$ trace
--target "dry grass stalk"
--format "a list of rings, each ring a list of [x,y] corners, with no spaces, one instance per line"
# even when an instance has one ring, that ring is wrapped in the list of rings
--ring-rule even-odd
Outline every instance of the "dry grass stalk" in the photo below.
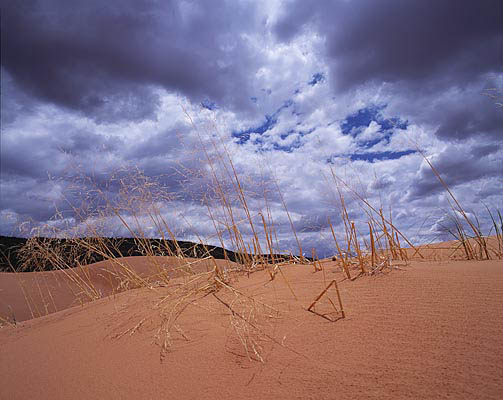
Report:
[[[294,291],[292,286],[288,280],[283,272],[281,267],[278,265],[275,266],[285,281],[292,295],[296,301],[300,301],[299,300]]]
[[[312,264],[314,268],[314,272],[323,271],[323,268],[316,254],[316,249],[314,248],[313,247],[311,251],[312,255],[312,260],[313,258]]]
[[[420,148],[416,145],[417,150],[421,155],[446,191],[454,204],[449,201],[455,217],[457,220],[456,211],[460,214],[473,232],[476,241],[480,247],[480,251],[484,253],[486,259],[490,259],[486,241],[480,231],[470,219],[438,171]],[[469,249],[465,241],[464,245],[467,252],[467,257],[474,257],[474,254],[468,251]],[[463,229],[461,223],[455,225],[461,235]],[[464,233],[460,239],[464,241],[465,237]],[[482,260],[482,255],[478,258]]]
[[[213,296],[229,310],[230,323],[244,350],[246,355],[251,362],[254,359],[264,364],[265,360],[263,354],[264,349],[261,343],[265,337],[263,329],[259,328],[257,317],[257,311],[255,305],[252,303],[248,303],[241,298],[240,296],[236,295],[233,300],[227,303],[214,293]]]
[[[313,310],[315,306],[328,291],[333,285],[336,290],[340,309],[339,311],[331,299],[327,297],[329,301],[336,313],[341,313],[341,317],[345,319],[345,314],[338,286],[336,281],[334,278],[323,290],[315,299],[307,309],[307,311],[315,313],[325,318],[331,320],[324,314],[319,314]]]
[[[499,259],[503,258],[503,218],[499,210],[496,210],[499,217],[499,226],[498,224],[495,217],[493,215],[487,206],[486,207],[491,219],[496,237],[497,244],[498,248],[496,254]]]
[[[351,276],[347,262],[347,256],[344,255],[339,245],[332,225],[330,221],[330,219],[328,219],[329,224],[331,229],[332,235],[336,245],[341,261],[342,268],[348,279],[352,280]]]
[[[162,363],[166,356],[171,350],[173,339],[173,333],[178,333],[184,340],[188,341],[189,339],[177,322],[188,306],[194,304],[199,300],[218,290],[220,283],[225,282],[225,275],[216,265],[212,271],[196,274],[189,280],[165,296],[156,304],[155,308],[159,310],[161,321],[156,337],[160,346],[160,359]]]
[[[354,197],[367,207],[367,210],[363,209],[368,216],[372,213],[379,216],[380,214],[378,210],[374,207],[360,194],[343,180],[336,175],[331,167],[331,171],[333,179],[340,194],[339,181],[345,187],[352,193]],[[418,254],[422,258],[424,258],[419,249],[411,243],[407,237],[397,228],[395,224],[388,220],[383,216],[384,222],[393,228],[407,243],[411,248],[415,250],[415,254]],[[374,221],[383,229],[385,229],[380,222],[372,218],[370,218]],[[347,217],[347,212],[344,205],[343,206]],[[346,232],[350,231],[346,226]]]
[[[8,319],[10,318],[5,318],[1,316],[0,317],[0,328],[2,328],[4,326],[16,326],[16,322],[14,318],[14,320]]]
[[[139,330],[139,329],[144,323],[147,319],[147,317],[145,317],[141,319],[134,327],[126,329],[126,330],[111,337],[115,339],[119,339],[123,336],[127,334],[130,336],[131,336]]]
[[[257,360],[264,364],[265,360],[263,352],[264,349],[262,345],[263,341],[270,341],[300,356],[306,357],[294,349],[288,346],[282,341],[277,340],[275,337],[267,333],[260,317],[268,314],[258,310],[256,300],[252,299],[248,301],[249,297],[244,297],[239,292],[231,291],[235,295],[231,301],[225,300],[215,292],[212,293],[213,297],[228,310],[231,324],[246,353],[247,357],[251,360]]]
[[[304,257],[302,247],[300,242],[289,211],[288,210],[284,197],[279,187],[279,185],[276,179],[275,178],[273,179],[277,189],[277,192],[281,200],[284,209],[287,215],[290,225],[298,246],[300,262],[305,263],[306,261]]]
[[[370,263],[372,269],[375,266],[377,257],[375,246],[374,236],[373,233],[372,226],[370,222],[368,222],[369,230],[370,241],[371,251],[371,258]]]
[[[354,222],[352,220],[351,222],[351,231],[354,239],[354,244],[356,251],[360,269],[362,274],[366,273],[366,270],[364,266],[363,256],[360,247],[358,240],[357,233]]]

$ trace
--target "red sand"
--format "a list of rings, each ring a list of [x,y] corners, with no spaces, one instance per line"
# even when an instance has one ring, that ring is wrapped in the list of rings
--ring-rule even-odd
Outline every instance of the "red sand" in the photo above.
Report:
[[[283,271],[298,300],[294,298],[281,274],[271,283],[266,272],[258,272],[233,282],[234,287],[280,310],[279,319],[257,315],[256,324],[261,328],[264,364],[248,359],[230,321],[228,309],[210,295],[187,308],[177,322],[189,340],[174,334],[172,349],[160,363],[160,347],[153,341],[160,322],[151,306],[160,296],[149,289],[130,290],[115,296],[0,329],[0,399],[62,399],[75,398],[138,399],[239,399],[243,398],[320,399],[434,399],[501,399],[503,389],[503,261],[462,262],[441,263],[416,262],[403,270],[346,281],[331,263],[326,264],[326,283],[337,277],[347,318],[332,322],[305,310],[324,287],[323,274],[307,266],[283,266]],[[113,336],[135,326],[143,317],[150,316],[134,335],[125,335],[118,339]],[[222,289],[218,296],[229,303],[234,297]],[[332,289],[329,297],[337,299]],[[326,306],[320,303],[318,312]]]
[[[104,261],[79,268],[68,270],[12,273],[0,272],[0,318],[19,322],[42,316],[88,302],[92,300],[89,296],[84,293],[82,286],[88,284],[96,289],[103,297],[126,290],[120,283],[125,277],[124,266],[130,269],[147,281],[154,283],[159,280],[159,268],[165,269],[170,277],[180,276],[180,268],[190,262],[190,270],[196,273],[205,271],[213,268],[213,261],[202,259],[167,257],[154,256],[150,257],[126,257],[119,259],[114,263],[110,261]],[[234,263],[221,260],[214,260],[222,268],[231,267]]]

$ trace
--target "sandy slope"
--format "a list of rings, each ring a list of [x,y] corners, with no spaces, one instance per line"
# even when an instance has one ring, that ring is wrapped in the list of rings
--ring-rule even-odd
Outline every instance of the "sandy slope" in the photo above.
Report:
[[[283,271],[299,301],[294,298],[284,279],[279,274],[272,283],[265,272],[240,277],[234,286],[281,311],[278,318],[267,317],[264,307],[257,307],[254,322],[260,329],[260,334],[251,332],[263,347],[260,352],[267,362],[249,361],[237,334],[232,327],[228,309],[210,295],[189,306],[177,321],[189,341],[174,333],[171,351],[160,363],[160,349],[154,340],[159,324],[159,316],[150,310],[161,294],[144,289],[134,290],[10,327],[0,328],[0,398],[19,399],[43,398],[60,399],[74,398],[147,399],[173,398],[182,399],[218,398],[351,399],[357,398],[428,399],[433,398],[500,399],[503,391],[503,264],[500,260],[479,262],[415,263],[405,269],[384,275],[360,278],[353,282],[343,279],[331,264],[327,264],[325,282],[338,278],[347,318],[332,322],[304,310],[324,286],[322,273],[305,266],[284,267]],[[221,290],[217,296],[239,310],[247,304],[238,302],[229,291]],[[137,332],[117,339],[112,337],[134,326],[145,316],[149,317]],[[322,313],[329,303],[322,303],[316,309]],[[335,291],[329,291],[331,298],[335,299]]]
[[[406,248],[404,249],[410,259],[414,259],[433,260],[437,261],[450,260],[468,260],[462,243],[458,240],[452,240],[438,243],[433,243],[416,247],[416,249]],[[500,258],[503,251],[503,249],[500,242],[495,235],[488,237],[484,236],[487,250],[489,254],[490,258],[496,259]],[[474,253],[474,257],[481,260],[486,258],[485,252],[474,238],[468,239],[470,247]]]
[[[160,281],[159,272],[162,268],[170,277],[178,276],[185,270],[200,272],[213,268],[213,262],[209,260],[201,260],[190,258],[184,260],[174,257],[166,257],[154,256],[152,257],[128,257],[117,259],[113,262],[109,261],[103,261],[79,268],[64,270],[38,272],[12,273],[0,272],[0,317],[10,320],[22,321],[59,311],[91,301],[94,295],[104,297],[127,289],[135,286],[132,272],[149,282]],[[214,260],[221,267],[231,267],[234,263],[223,260]]]

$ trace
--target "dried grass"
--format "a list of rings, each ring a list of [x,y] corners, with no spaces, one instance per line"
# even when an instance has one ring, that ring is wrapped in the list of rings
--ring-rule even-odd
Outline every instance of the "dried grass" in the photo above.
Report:
[[[160,322],[155,337],[160,347],[161,362],[172,350],[175,338],[190,341],[190,333],[183,330],[181,317],[190,306],[198,306],[202,299],[211,295],[229,316],[230,325],[246,356],[251,360],[266,362],[264,343],[271,342],[287,347],[269,332],[269,320],[281,317],[277,309],[241,292],[232,285],[232,274],[267,270],[271,281],[280,274],[293,298],[300,303],[293,284],[282,270],[290,263],[308,264],[302,250],[302,244],[278,182],[272,174],[272,183],[286,215],[298,248],[298,258],[291,253],[288,262],[278,255],[281,251],[267,193],[263,190],[264,209],[254,213],[250,207],[249,192],[241,180],[230,153],[218,132],[205,141],[191,117],[186,114],[199,138],[200,151],[204,158],[200,174],[210,183],[201,201],[205,206],[215,232],[206,238],[197,237],[205,252],[202,256],[193,248],[193,255],[212,263],[212,268],[205,272],[196,272],[186,253],[178,243],[178,232],[171,227],[161,209],[160,203],[170,204],[172,198],[159,183],[138,171],[120,171],[113,175],[109,183],[118,186],[118,195],[112,199],[104,188],[86,176],[77,176],[73,189],[81,194],[82,204],[67,203],[80,224],[76,230],[54,228],[57,224],[31,232],[31,237],[21,251],[23,268],[48,264],[61,271],[75,296],[82,303],[99,299],[104,295],[95,286],[86,264],[93,262],[96,253],[114,267],[106,276],[115,293],[134,288],[143,288],[155,294],[156,301],[151,314],[139,316],[137,323],[116,333],[113,337],[118,339],[138,333],[149,319],[157,318]],[[338,256],[336,262],[345,277],[351,281],[366,275],[373,275],[405,265],[414,257],[424,258],[419,247],[414,246],[393,222],[391,209],[388,217],[384,216],[382,201],[379,207],[373,206],[367,198],[334,173],[330,168],[335,197],[344,232],[337,234],[329,218],[328,222]],[[498,247],[491,249],[476,222],[471,221],[429,160],[423,155],[453,201],[453,209],[460,214],[475,235],[470,238],[455,213],[456,236],[468,259],[489,259],[491,252],[501,259],[503,250],[503,219],[498,210],[499,221],[490,211]],[[136,242],[141,254],[149,258],[156,267],[155,279],[140,275],[121,260],[122,255],[118,245],[105,239],[107,224],[111,219],[118,221]],[[316,313],[316,305],[323,300],[327,300],[336,315],[345,316],[341,295],[335,278],[327,284],[326,270],[313,247],[311,264],[315,273],[322,272],[324,288],[306,310]],[[22,290],[33,317],[50,313],[50,304],[56,309],[50,288],[40,279],[35,282],[44,307],[40,309],[29,291]],[[205,244],[212,239],[218,240],[228,261],[225,246],[228,242],[238,256],[236,269],[220,268]],[[359,226],[351,219],[345,197],[348,193],[353,197],[367,218],[364,225]],[[154,256],[160,252],[180,259],[180,267],[162,265]],[[41,236],[66,236],[65,244],[55,245]],[[154,248],[149,238],[153,233],[160,239],[160,248]],[[410,257],[400,241],[405,242],[414,253]],[[331,288],[335,289],[337,301],[333,301],[329,294]],[[174,285],[171,276],[181,277]],[[147,232],[146,222],[153,228]],[[58,212],[56,218],[62,218],[63,214]],[[183,169],[183,173],[194,173]]]

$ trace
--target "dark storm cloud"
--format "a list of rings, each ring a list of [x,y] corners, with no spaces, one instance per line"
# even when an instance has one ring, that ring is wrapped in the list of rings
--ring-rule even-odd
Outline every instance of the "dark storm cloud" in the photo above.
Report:
[[[327,54],[330,59],[331,71],[337,88],[343,90],[374,80],[390,82],[406,81],[421,84],[425,82],[438,84],[441,80],[443,84],[476,77],[487,72],[498,72],[502,66],[501,37],[503,31],[501,2],[497,0],[472,1],[468,0],[422,0],[399,2],[394,0],[372,1],[330,1],[311,3],[297,0],[288,4],[276,27],[276,33],[280,39],[289,40],[304,29],[314,28],[327,38]]]
[[[62,125],[57,128],[53,134],[34,132],[26,132],[29,134],[17,134],[3,135],[2,140],[0,167],[2,179],[9,179],[9,177],[22,177],[43,180],[47,180],[48,175],[57,176],[63,175],[71,169],[70,157],[77,156],[81,160],[85,161],[86,168],[90,173],[93,166],[91,161],[94,156],[100,153],[100,157],[105,157],[107,153],[113,153],[120,148],[121,140],[117,138],[112,138]]]
[[[48,198],[47,194],[51,191],[51,186],[49,182],[41,183],[29,178],[23,178],[12,181],[3,183],[0,195],[0,202],[2,211],[14,212],[18,215],[23,217],[23,222],[29,219],[39,222],[48,220],[55,215],[55,203]],[[3,234],[10,233],[2,230],[1,233]],[[5,221],[0,221],[2,225]]]
[[[27,94],[16,85],[9,73],[8,73],[2,65],[0,72],[1,82],[0,84],[2,101],[1,104],[1,118],[2,126],[4,127],[16,121],[21,115],[24,116],[31,114],[35,111],[38,102],[31,96]]]
[[[503,108],[499,108],[488,98],[479,94],[475,94],[472,96],[464,96],[456,101],[452,100],[439,105],[431,114],[429,118],[441,121],[440,125],[435,133],[437,137],[447,140],[455,140],[464,139],[476,134],[482,134],[497,139],[503,139]]]
[[[142,159],[151,157],[162,156],[175,151],[179,153],[186,150],[183,145],[183,136],[186,136],[190,129],[186,124],[178,123],[175,126],[158,133],[150,135],[148,138],[140,142],[133,144],[128,151],[126,158],[131,159]]]
[[[69,127],[61,138],[59,143],[55,143],[51,146],[60,150],[63,152],[75,155],[83,155],[87,152],[98,152],[102,154],[115,152],[121,149],[125,145],[122,139],[115,137],[109,137],[101,135],[81,129],[73,129]]]
[[[40,99],[83,112],[98,121],[139,120],[153,118],[160,99],[155,91],[156,86],[179,92],[197,101],[207,98],[232,108],[244,108],[249,101],[249,75],[256,68],[257,60],[251,48],[241,34],[253,32],[257,19],[253,4],[245,5],[232,1],[192,2],[135,0],[121,1],[89,1],[76,3],[61,0],[23,2],[4,1],[2,7],[2,65],[22,88]]]
[[[465,184],[481,179],[494,178],[503,179],[503,158],[500,154],[501,150],[501,146],[495,145],[490,146],[482,145],[471,149],[459,147],[450,148],[440,153],[431,160],[435,168],[439,171],[442,178],[451,189],[458,185]],[[409,193],[409,199],[421,199],[433,194],[441,192],[445,190],[441,183],[427,164],[423,163],[416,176],[415,182],[412,183]]]
[[[57,209],[68,208],[70,204],[77,205],[79,196],[67,189],[78,182],[78,180],[91,181],[102,189],[109,185],[109,172],[120,166],[112,160],[102,161],[115,154],[122,145],[122,141],[118,138],[99,135],[91,131],[77,129],[70,124],[54,124],[50,133],[40,130],[10,133],[3,132],[0,153],[0,210],[16,214],[23,222],[29,219],[36,222],[45,222],[55,215]],[[2,234],[9,233],[9,226],[1,228]],[[1,220],[0,226],[6,222]]]
[[[19,136],[15,138],[2,138],[2,150],[0,162],[0,168],[2,176],[2,180],[9,179],[9,177],[18,177],[31,178],[39,180],[47,179],[48,173],[53,174],[61,174],[63,171],[63,153],[47,144],[47,137],[35,137]]]

